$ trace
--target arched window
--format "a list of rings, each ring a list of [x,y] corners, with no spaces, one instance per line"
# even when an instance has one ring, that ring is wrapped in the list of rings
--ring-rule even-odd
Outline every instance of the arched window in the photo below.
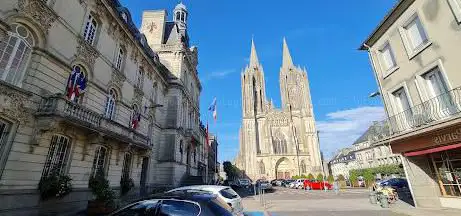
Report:
[[[44,168],[42,173],[42,177],[47,176],[54,172],[61,174],[65,173],[69,152],[71,148],[71,142],[69,138],[65,136],[59,135],[54,135],[52,136]]]
[[[260,161],[259,164],[259,173],[261,174],[265,174],[265,166],[263,161]]]
[[[132,154],[127,152],[128,153],[125,153],[123,162],[122,173],[122,179],[126,179],[130,178],[131,170],[132,158]]]
[[[136,129],[138,126],[141,119],[141,114],[139,109],[137,105],[135,103],[133,106],[131,117],[131,124],[130,124],[132,129]]]
[[[105,147],[101,146],[97,146],[95,152],[92,168],[92,175],[95,176],[98,172],[102,172],[102,174],[105,174],[106,168],[105,170],[108,153],[108,149]]]
[[[306,173],[307,171],[305,161],[303,161],[305,160],[301,161],[301,166],[300,164],[301,168],[301,173]]]
[[[0,79],[17,86],[21,86],[22,81],[30,59],[31,53],[31,49],[34,45],[34,40],[31,32],[27,30],[27,28],[22,25],[18,24],[13,24],[11,27],[12,31],[8,32],[8,36],[3,40],[0,41]]]
[[[116,106],[116,100],[117,96],[115,91],[114,89],[110,89],[107,98],[105,113],[105,117],[112,120],[114,118]]]
[[[178,21],[182,18],[179,17],[181,17],[181,13],[178,11],[176,14],[176,21]]]

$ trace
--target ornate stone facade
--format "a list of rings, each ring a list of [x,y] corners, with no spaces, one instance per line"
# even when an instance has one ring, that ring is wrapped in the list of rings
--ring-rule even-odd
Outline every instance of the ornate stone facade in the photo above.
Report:
[[[258,60],[254,43],[252,45],[249,64],[241,75],[242,87],[242,111],[243,115],[242,126],[240,130],[240,150],[235,162],[238,167],[243,170],[248,177],[253,179],[264,178],[270,179],[279,178],[290,178],[295,175],[303,175],[322,173],[321,160],[308,82],[306,70],[294,66],[285,39],[283,45],[283,62],[280,72],[280,82],[282,101],[282,109],[276,109],[272,102],[268,102],[266,98],[264,75],[263,69]]]

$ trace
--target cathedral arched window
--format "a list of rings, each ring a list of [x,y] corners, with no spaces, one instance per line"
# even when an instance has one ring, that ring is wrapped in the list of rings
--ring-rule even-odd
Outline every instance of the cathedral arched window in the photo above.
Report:
[[[261,174],[265,174],[265,166],[262,160],[259,164],[259,173]]]
[[[287,152],[287,145],[286,141],[284,137],[280,137],[282,138],[277,138],[273,139],[273,146],[274,154],[286,154]]]
[[[305,161],[303,161],[305,160],[301,161],[300,170],[301,168],[301,173],[306,173],[307,171]]]

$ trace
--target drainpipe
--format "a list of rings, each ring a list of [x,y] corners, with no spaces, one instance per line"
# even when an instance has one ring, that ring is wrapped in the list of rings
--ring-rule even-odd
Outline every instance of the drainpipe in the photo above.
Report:
[[[373,58],[372,48],[366,44],[364,43],[363,45],[367,50],[370,62],[371,63],[374,76],[379,88],[379,92],[380,92],[383,104],[384,104],[385,110],[387,117],[391,116],[389,114],[388,107],[386,104],[386,103],[383,93],[384,95],[381,83],[378,77],[378,71],[376,70],[376,66],[375,62]]]

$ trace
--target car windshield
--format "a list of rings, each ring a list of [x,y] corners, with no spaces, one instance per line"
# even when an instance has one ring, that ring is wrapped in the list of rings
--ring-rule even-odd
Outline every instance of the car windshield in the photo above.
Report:
[[[230,188],[225,188],[227,189],[220,190],[219,193],[224,197],[228,199],[232,199],[237,198],[239,197],[237,193],[232,189]]]

